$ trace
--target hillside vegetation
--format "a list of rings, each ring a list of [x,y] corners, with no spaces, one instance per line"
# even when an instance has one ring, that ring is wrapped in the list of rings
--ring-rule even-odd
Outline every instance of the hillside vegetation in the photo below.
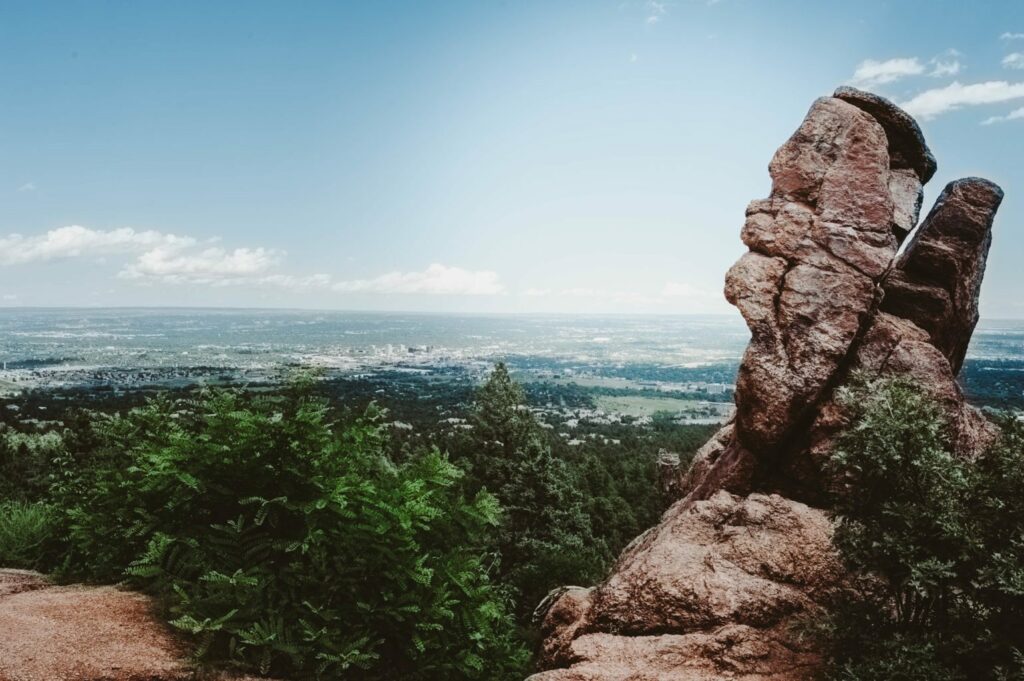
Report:
[[[437,434],[446,451],[427,445],[394,447],[386,415],[372,404],[355,417],[320,394],[320,384],[304,378],[277,392],[206,391],[189,398],[164,396],[123,411],[67,414],[61,429],[35,435],[5,431],[0,451],[4,501],[0,502],[0,565],[51,571],[63,579],[125,584],[156,595],[166,620],[192,643],[197,661],[287,678],[398,679],[522,679],[538,639],[532,610],[554,586],[596,582],[628,539],[653,521],[662,507],[651,457],[627,449],[610,461],[597,449],[565,448],[535,421],[520,387],[500,364],[466,407],[467,428]],[[834,681],[1024,679],[1024,425],[1007,419],[1001,439],[975,462],[954,455],[943,411],[924,391],[904,380],[858,380],[842,391],[840,400],[852,417],[826,467],[834,485],[835,544],[852,578],[829,612],[801,624],[827,655],[826,676]]]
[[[124,411],[67,413],[59,427],[34,434],[8,429],[0,440],[3,503],[0,507],[0,566],[49,570],[65,580],[128,584],[158,596],[167,620],[193,642],[197,659],[285,677],[376,679],[518,679],[525,675],[534,641],[533,609],[553,586],[597,580],[624,542],[650,524],[662,507],[651,454],[623,448],[611,459],[602,448],[566,447],[536,422],[522,389],[499,364],[465,409],[467,427],[394,447],[389,418],[374,404],[355,414],[321,394],[322,384],[305,378],[271,394],[212,389],[189,397],[165,395]],[[706,429],[691,427],[695,449]]]

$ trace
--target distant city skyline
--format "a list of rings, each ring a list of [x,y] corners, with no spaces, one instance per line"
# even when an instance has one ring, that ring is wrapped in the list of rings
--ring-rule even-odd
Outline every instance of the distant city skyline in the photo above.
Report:
[[[736,313],[721,295],[725,271],[746,250],[738,238],[746,204],[769,193],[768,160],[795,129],[813,100],[847,83],[890,97],[918,118],[940,167],[926,191],[925,213],[947,181],[973,174],[993,179],[1007,192],[996,222],[981,304],[983,319],[1024,318],[1024,168],[1024,2],[987,2],[984,12],[969,3],[877,0],[854,3],[740,0],[568,2],[212,3],[49,2],[0,4],[0,249],[0,306],[207,306],[469,313]]]

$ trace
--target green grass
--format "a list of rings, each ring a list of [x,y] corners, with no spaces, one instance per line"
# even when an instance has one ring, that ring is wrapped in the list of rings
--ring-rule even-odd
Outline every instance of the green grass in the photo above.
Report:
[[[639,395],[635,396],[595,396],[595,403],[597,407],[606,411],[635,416],[649,416],[660,411],[679,412],[696,407],[699,403],[695,401],[668,397],[653,397]]]
[[[640,389],[640,383],[630,379],[615,377],[589,376],[573,376],[569,377],[553,379],[551,382],[558,385],[568,385],[575,384],[581,387],[608,388],[621,389]]]
[[[0,567],[9,568],[36,569],[40,567],[54,530],[55,518],[51,508],[45,504],[14,501],[0,502]]]

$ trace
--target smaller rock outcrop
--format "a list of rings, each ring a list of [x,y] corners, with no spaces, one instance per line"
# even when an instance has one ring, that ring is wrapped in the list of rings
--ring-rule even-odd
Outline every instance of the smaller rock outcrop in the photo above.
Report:
[[[540,660],[542,668],[564,667],[533,676],[530,681],[637,680],[709,681],[726,677],[748,681],[803,679],[820,660],[815,653],[795,641],[786,631],[794,616],[815,611],[832,597],[843,573],[831,544],[832,525],[825,513],[775,495],[754,494],[744,499],[721,491],[708,499],[691,504],[679,502],[666,513],[660,525],[639,538],[621,556],[609,580],[595,589],[571,589],[559,599],[545,618],[545,641]]]
[[[658,486],[661,493],[667,498],[673,499],[679,497],[679,480],[678,471],[680,464],[680,458],[678,454],[661,449],[656,462],[658,479]]]
[[[992,222],[1003,197],[1003,191],[992,182],[979,178],[966,178],[949,183],[899,259],[893,272],[886,280],[882,309],[910,321],[929,333],[930,341],[945,354],[955,375],[960,370],[974,329],[979,319],[978,301],[991,241]]]

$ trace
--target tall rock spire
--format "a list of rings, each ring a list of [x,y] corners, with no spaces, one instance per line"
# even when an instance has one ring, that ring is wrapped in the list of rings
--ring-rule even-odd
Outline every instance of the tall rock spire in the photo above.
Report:
[[[939,400],[955,433],[957,453],[971,458],[995,437],[995,427],[965,402],[955,379],[978,317],[978,297],[1002,190],[989,181],[970,177],[950,183],[916,232],[923,185],[935,174],[936,164],[914,119],[890,102],[870,93],[844,87],[814,103],[800,127],[776,153],[770,165],[772,194],[749,204],[741,237],[750,250],[726,274],[725,297],[740,310],[752,334],[737,378],[737,415],[703,447],[675,487],[681,496],[659,522],[625,549],[605,583],[590,589],[568,589],[553,605],[545,618],[540,672],[530,681],[613,681],[651,678],[660,681],[709,681],[726,677],[743,681],[810,681],[820,666],[818,654],[789,634],[791,618],[826,605],[843,576],[831,542],[831,525],[826,512],[814,506],[827,498],[822,466],[847,418],[834,395],[854,371],[910,377]],[[897,251],[909,234],[911,240],[898,258]]]

